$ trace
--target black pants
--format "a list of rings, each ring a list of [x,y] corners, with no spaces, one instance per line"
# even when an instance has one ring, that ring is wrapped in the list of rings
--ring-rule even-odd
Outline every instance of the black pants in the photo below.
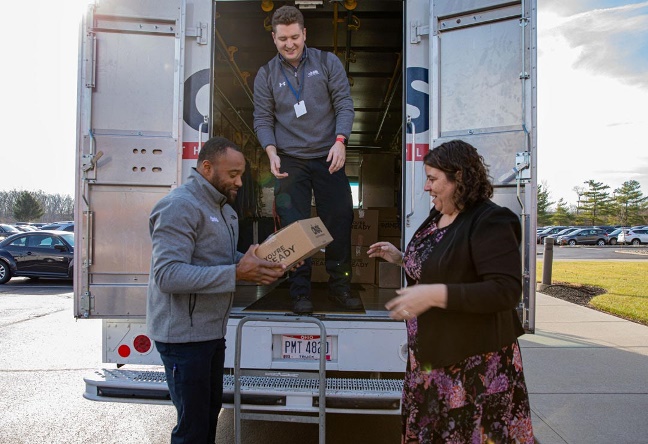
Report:
[[[331,291],[338,293],[350,290],[351,274],[351,232],[353,220],[353,203],[349,181],[343,168],[332,174],[328,170],[331,162],[326,162],[326,157],[311,159],[299,159],[281,155],[281,172],[287,172],[289,177],[275,181],[275,206],[283,228],[294,221],[310,218],[311,198],[314,193],[317,213],[334,239],[326,248],[325,253],[326,269],[329,275],[329,287]],[[310,296],[311,260],[309,259],[290,275],[290,293],[292,297],[301,296]]]
[[[155,342],[163,362],[170,394],[177,411],[177,423],[172,432],[171,439],[171,444],[190,443],[196,443],[215,444],[218,416],[222,406],[223,380],[223,373],[225,354],[225,338],[211,341],[188,343],[171,343]]]

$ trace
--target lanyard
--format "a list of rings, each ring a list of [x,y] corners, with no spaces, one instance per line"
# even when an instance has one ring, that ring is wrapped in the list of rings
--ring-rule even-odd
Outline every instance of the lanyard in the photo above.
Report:
[[[305,76],[305,67],[302,68],[302,80],[300,84],[299,91],[296,91],[289,80],[283,66],[280,61],[280,67],[281,69],[287,84],[293,94],[296,98],[298,103],[300,101],[300,97],[303,89]]]

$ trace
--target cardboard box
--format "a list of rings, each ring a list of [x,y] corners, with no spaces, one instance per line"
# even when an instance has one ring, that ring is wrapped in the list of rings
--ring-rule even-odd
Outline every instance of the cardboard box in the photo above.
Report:
[[[354,217],[351,236],[351,244],[354,246],[369,246],[376,242],[378,238],[378,210],[364,209],[354,209]]]
[[[369,258],[367,254],[368,248],[361,246],[351,246],[352,283],[364,283],[371,284],[375,283],[376,277],[376,258]],[[311,282],[328,282],[329,278],[325,265],[325,252],[319,251],[312,256],[312,267]]]
[[[373,284],[375,281],[375,276],[376,258],[369,258],[368,253],[367,255],[368,248],[363,246],[352,246],[352,283],[362,283]]]
[[[402,267],[398,265],[390,263],[386,261],[380,260],[377,266],[377,283],[379,288],[401,288],[401,275]]]
[[[379,214],[378,209],[354,209],[354,218],[352,226],[351,239],[351,245],[369,246],[378,240],[378,228]],[[311,207],[311,216],[314,218],[317,214],[315,207]],[[400,229],[399,232],[396,236],[400,236]]]
[[[399,219],[398,210],[396,207],[383,207],[381,208],[374,208],[379,212],[378,229],[378,234],[379,238],[386,237],[401,237],[401,227]]]
[[[257,256],[269,261],[283,263],[290,266],[312,255],[330,243],[333,239],[328,231],[319,217],[297,221],[287,226],[268,237],[257,249]]]
[[[322,251],[318,251],[311,257],[312,263],[312,267],[311,282],[315,282],[319,283],[324,282],[328,282],[329,277],[326,271],[325,262],[325,253]]]
[[[399,237],[385,237],[379,236],[379,241],[389,242],[402,252],[404,248],[401,248],[401,238]]]

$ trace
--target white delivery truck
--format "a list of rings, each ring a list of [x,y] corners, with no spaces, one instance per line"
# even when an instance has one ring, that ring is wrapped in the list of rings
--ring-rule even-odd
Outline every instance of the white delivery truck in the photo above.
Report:
[[[495,184],[494,200],[519,214],[524,234],[522,253],[523,290],[518,311],[528,332],[534,331],[536,240],[536,0],[296,0],[305,15],[309,46],[336,53],[348,72],[356,115],[348,148],[347,170],[357,207],[353,241],[354,289],[363,301],[363,310],[349,313],[320,303],[324,293],[321,265],[314,257],[313,284],[314,316],[326,327],[326,412],[398,414],[406,356],[405,324],[391,320],[383,306],[403,280],[400,270],[366,256],[366,246],[378,239],[404,246],[432,208],[424,186],[423,156],[433,147],[456,137],[470,142],[484,155]],[[252,87],[255,74],[276,52],[270,33],[270,16],[279,5],[269,0],[96,0],[88,9],[80,31],[75,232],[77,247],[74,272],[75,314],[77,318],[102,319],[104,368],[87,377],[85,397],[95,400],[152,403],[170,403],[160,359],[146,331],[145,308],[151,249],[147,218],[154,203],[181,183],[195,164],[201,144],[213,134],[228,137],[243,148],[249,169],[237,203],[241,227],[240,252],[252,243],[262,242],[273,230],[273,184],[265,154],[252,131],[253,98]],[[287,321],[293,319],[285,283],[268,287],[239,285],[228,325],[225,385],[225,403],[232,407],[235,388],[233,374],[237,325],[247,316],[273,315],[273,321],[244,322],[240,367],[256,374],[242,382],[242,402],[268,411],[318,411],[317,359],[319,355],[319,325]]]

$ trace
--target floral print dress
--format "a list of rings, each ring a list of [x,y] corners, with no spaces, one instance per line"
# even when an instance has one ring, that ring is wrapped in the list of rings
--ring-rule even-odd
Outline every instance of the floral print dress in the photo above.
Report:
[[[402,404],[403,426],[403,444],[462,443],[521,443],[530,444],[534,443],[528,395],[523,373],[521,356],[517,341],[497,351],[469,357],[462,361],[445,367],[428,370],[421,368],[417,356],[417,317],[407,321],[409,356],[405,378]],[[421,275],[421,265],[446,232],[448,227],[438,229],[435,221],[431,221],[427,226],[418,231],[408,246],[404,256],[404,268],[409,277],[418,282]]]

